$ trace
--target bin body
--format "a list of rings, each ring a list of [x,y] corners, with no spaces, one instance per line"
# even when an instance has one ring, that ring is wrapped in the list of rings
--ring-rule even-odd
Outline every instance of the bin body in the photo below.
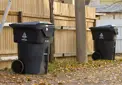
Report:
[[[17,23],[9,25],[15,30],[13,30],[14,36],[14,42],[18,43],[18,59],[23,62],[24,67],[23,71],[20,73],[27,74],[43,74],[47,73],[48,63],[49,51],[45,51],[48,49],[49,49],[50,42],[50,38],[53,37],[54,31],[54,26],[53,24],[37,22],[28,22],[24,23]],[[17,65],[15,68],[13,64],[13,70],[18,69]],[[46,56],[44,55],[47,54]]]
[[[117,28],[113,26],[109,25],[105,26],[95,27],[92,27],[90,28],[92,33],[92,35],[94,42],[94,51],[95,51],[92,56],[92,57],[94,60],[101,59],[110,60],[114,60],[115,58],[115,50],[116,40],[116,36],[118,33]]]

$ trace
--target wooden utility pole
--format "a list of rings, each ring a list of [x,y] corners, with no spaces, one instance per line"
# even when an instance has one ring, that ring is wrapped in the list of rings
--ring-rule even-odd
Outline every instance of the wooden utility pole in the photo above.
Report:
[[[75,8],[76,22],[76,47],[77,61],[80,63],[85,63],[89,60],[87,58],[86,45],[86,26],[85,11],[85,0],[75,0]]]
[[[54,7],[53,9],[54,0],[49,0],[50,13],[50,22],[54,24],[54,16],[53,11]],[[54,58],[54,39],[53,37],[51,44],[50,45],[50,49],[49,62],[53,62]]]
[[[53,9],[54,0],[49,0],[50,13],[50,22],[54,24],[54,16],[53,11],[54,7]]]

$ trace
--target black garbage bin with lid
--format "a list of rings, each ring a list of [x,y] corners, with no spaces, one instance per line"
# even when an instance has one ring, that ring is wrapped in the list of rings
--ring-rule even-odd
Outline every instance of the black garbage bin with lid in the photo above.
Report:
[[[92,27],[90,28],[92,33],[92,37],[94,41],[94,51],[95,51],[92,55],[93,60],[103,59],[106,60],[114,60],[115,58],[115,52],[116,38],[117,33],[118,35],[118,30],[115,26],[109,25],[104,25],[106,26]]]
[[[48,64],[49,50],[48,51],[50,44],[50,38],[52,38],[54,34],[54,25],[50,23],[46,22],[27,22],[23,23],[16,23],[10,24],[10,28],[11,27],[13,28],[14,38],[14,42],[18,43],[18,60],[17,60],[13,62],[11,67],[12,69],[15,73],[32,74],[43,74],[47,73]]]

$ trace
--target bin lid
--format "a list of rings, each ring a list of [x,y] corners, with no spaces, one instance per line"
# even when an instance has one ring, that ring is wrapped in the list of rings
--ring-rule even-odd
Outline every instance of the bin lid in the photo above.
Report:
[[[39,30],[42,29],[44,27],[54,27],[54,24],[50,23],[51,22],[38,21],[33,21],[35,22],[30,22],[16,23],[10,24],[9,26],[13,28],[20,29],[18,28],[24,29],[22,28],[31,29]]]
[[[92,30],[90,31],[100,31],[104,32],[102,31],[107,32],[105,31],[109,32],[107,31],[112,32],[115,34],[118,34],[118,30],[116,26],[110,25],[103,25],[105,26],[92,27],[88,28]]]

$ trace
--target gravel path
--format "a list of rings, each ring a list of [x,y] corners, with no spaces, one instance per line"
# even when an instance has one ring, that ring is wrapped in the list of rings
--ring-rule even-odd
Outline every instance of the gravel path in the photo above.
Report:
[[[23,75],[15,74],[9,71],[0,71],[0,85],[122,85],[122,63],[119,63],[115,64],[110,64],[105,66],[101,66],[96,68],[77,68],[75,71],[71,72],[63,72],[55,74],[53,73],[54,74],[40,75]]]

